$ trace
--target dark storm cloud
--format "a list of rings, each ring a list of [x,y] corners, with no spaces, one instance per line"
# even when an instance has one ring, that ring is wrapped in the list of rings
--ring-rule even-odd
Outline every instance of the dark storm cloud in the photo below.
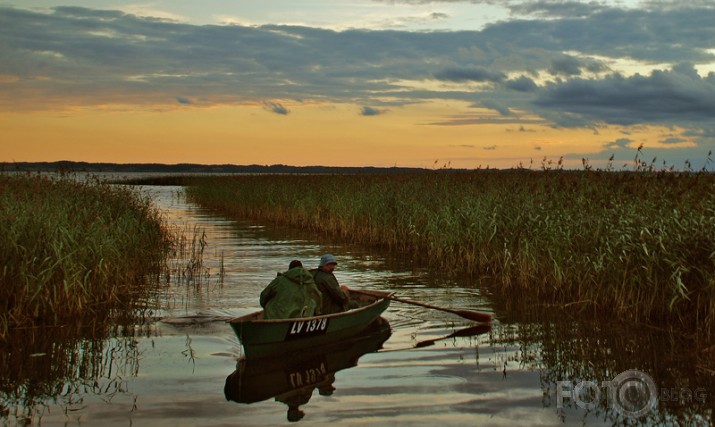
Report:
[[[434,74],[435,79],[456,82],[466,82],[470,81],[477,82],[499,82],[505,79],[504,73],[492,71],[483,67],[472,67],[468,68],[447,68]]]
[[[555,76],[577,76],[582,74],[584,70],[594,73],[598,73],[607,71],[607,67],[603,64],[594,60],[587,60],[568,55],[564,55],[552,59],[548,71],[551,74]]]
[[[535,82],[531,79],[525,76],[521,76],[521,77],[514,79],[509,80],[504,83],[506,87],[515,91],[522,92],[532,92],[537,91],[538,87]]]
[[[576,58],[569,56],[565,56],[565,57],[553,59],[549,68],[549,73],[553,75],[557,75],[574,76],[582,74],[580,61]]]
[[[535,102],[537,106],[555,112],[554,120],[561,125],[570,126],[576,122],[580,124],[605,122],[610,124],[631,125],[639,123],[654,123],[668,125],[679,124],[705,124],[711,122],[715,116],[715,74],[711,73],[705,78],[701,78],[690,64],[683,64],[670,71],[655,71],[648,76],[637,75],[627,78],[616,74],[600,80],[573,79],[565,82],[552,84],[541,93]],[[568,111],[569,116],[561,115]]]
[[[486,27],[479,35],[495,42],[499,40],[505,41],[522,49],[544,49],[551,52],[575,51],[616,58],[630,57],[634,59],[654,62],[713,61],[713,55],[705,50],[712,49],[715,38],[715,26],[711,25],[715,17],[715,8],[690,8],[685,6],[679,9],[669,10],[647,10],[641,9],[629,10],[613,8],[605,8],[584,18],[572,18],[515,20],[493,24]]]
[[[197,25],[134,16],[120,12],[66,7],[40,12],[0,6],[0,106],[10,109],[36,109],[67,105],[126,104],[184,103],[191,100],[175,93],[191,93],[202,105],[253,102],[267,99],[351,103],[364,106],[403,105],[430,99],[453,99],[490,108],[503,114],[497,119],[517,121],[514,111],[545,117],[562,126],[592,126],[598,123],[635,124],[682,124],[696,129],[708,127],[715,112],[714,76],[699,77],[691,64],[645,76],[624,77],[610,72],[601,58],[626,58],[647,63],[676,63],[703,64],[715,62],[715,8],[701,6],[636,9],[609,8],[600,3],[509,1],[514,14],[528,15],[529,19],[496,22],[479,31],[427,32],[351,30],[341,31],[295,26],[264,25],[260,27]],[[405,82],[428,82],[436,79],[451,82],[450,91],[428,90]],[[439,124],[470,124],[494,121],[493,117],[470,116],[444,121]],[[270,111],[284,115],[290,112],[276,102],[263,105]],[[556,82],[537,85],[546,72],[556,77]],[[475,90],[472,82],[485,83]]]

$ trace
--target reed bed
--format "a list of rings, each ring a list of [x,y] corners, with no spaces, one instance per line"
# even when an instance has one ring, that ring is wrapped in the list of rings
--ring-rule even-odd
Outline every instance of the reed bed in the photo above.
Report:
[[[530,170],[460,172],[438,171],[393,175],[257,175],[195,179],[187,192],[191,200],[231,216],[247,217],[309,229],[324,235],[389,249],[455,276],[467,274],[488,282],[496,297],[522,299],[643,322],[670,323],[708,333],[715,332],[715,176],[707,173],[679,173],[666,170],[656,171],[646,165],[633,172],[596,171]]]
[[[92,322],[114,316],[123,317],[121,311],[134,304],[145,294],[151,282],[158,283],[161,269],[171,245],[171,237],[164,226],[160,212],[146,199],[125,187],[110,186],[97,180],[81,182],[70,177],[54,178],[36,175],[0,175],[0,257],[3,261],[0,273],[0,337],[5,337],[9,329],[44,325],[59,325],[71,320]]]

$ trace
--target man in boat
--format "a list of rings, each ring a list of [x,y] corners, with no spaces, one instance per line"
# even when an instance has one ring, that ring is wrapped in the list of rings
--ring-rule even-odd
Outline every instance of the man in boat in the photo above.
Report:
[[[288,271],[281,273],[260,293],[260,303],[264,310],[264,319],[283,319],[315,316],[321,314],[322,296],[315,283],[312,274],[304,268],[299,260],[294,260],[290,263]]]
[[[326,314],[337,313],[345,311],[349,308],[349,289],[345,286],[340,286],[337,279],[333,273],[337,265],[337,259],[331,254],[326,254],[321,257],[318,268],[311,270],[315,283],[322,295],[321,313]]]

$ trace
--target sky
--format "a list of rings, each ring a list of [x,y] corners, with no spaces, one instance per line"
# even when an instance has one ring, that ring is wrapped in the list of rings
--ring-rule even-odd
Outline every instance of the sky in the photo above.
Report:
[[[711,0],[583,1],[527,0],[183,0],[0,0],[0,162],[69,160],[95,162],[140,163],[262,164],[452,168],[554,168],[561,162],[566,168],[633,168],[636,158],[656,168],[713,169],[711,152],[715,146],[715,2]]]

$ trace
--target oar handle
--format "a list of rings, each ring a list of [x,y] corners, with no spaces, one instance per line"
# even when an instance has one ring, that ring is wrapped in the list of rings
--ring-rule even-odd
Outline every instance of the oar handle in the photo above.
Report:
[[[487,323],[491,322],[492,318],[490,314],[481,312],[465,310],[455,310],[436,306],[393,296],[394,295],[385,295],[369,292],[371,291],[358,290],[350,288],[351,292],[354,292],[374,296],[409,304],[420,306],[426,308],[448,312],[473,321]]]

